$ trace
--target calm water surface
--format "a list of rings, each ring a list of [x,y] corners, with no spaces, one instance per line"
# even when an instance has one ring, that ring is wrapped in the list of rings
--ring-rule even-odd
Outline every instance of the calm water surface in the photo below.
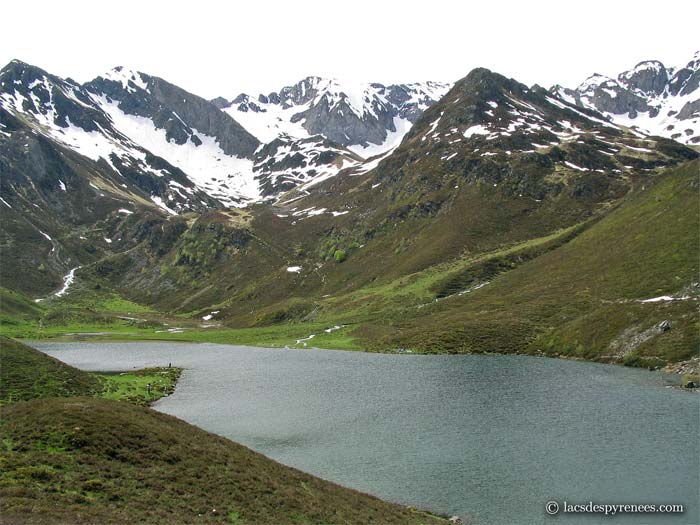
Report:
[[[35,347],[80,369],[111,371],[171,364],[186,368],[174,394],[158,402],[154,408],[246,445],[288,465],[386,499],[472,519],[480,525],[512,525],[571,523],[665,523],[697,525],[700,469],[699,442],[700,396],[668,387],[669,379],[658,373],[607,365],[518,356],[442,356],[388,355],[338,351],[266,349],[209,344],[165,343],[34,343]],[[560,515],[555,518],[545,516],[544,505],[549,500],[614,503],[683,503],[687,508],[685,515],[585,516]]]

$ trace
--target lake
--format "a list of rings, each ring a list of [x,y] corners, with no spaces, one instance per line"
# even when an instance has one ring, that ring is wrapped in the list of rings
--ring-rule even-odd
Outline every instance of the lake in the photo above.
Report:
[[[115,371],[171,364],[185,369],[174,394],[157,402],[156,409],[243,444],[281,462],[329,480],[397,502],[472,519],[475,524],[494,525],[560,523],[699,523],[698,509],[700,466],[699,443],[700,395],[668,387],[673,379],[660,373],[608,365],[523,356],[439,356],[374,354],[344,351],[269,349],[210,344],[170,343],[37,343],[31,345],[83,370]],[[544,506],[550,500],[584,503],[682,503],[687,509],[683,515],[645,514],[614,516],[560,514],[555,518],[545,515]]]

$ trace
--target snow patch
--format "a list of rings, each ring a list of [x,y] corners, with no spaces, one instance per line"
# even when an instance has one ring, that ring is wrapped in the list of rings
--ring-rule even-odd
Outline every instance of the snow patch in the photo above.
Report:
[[[486,127],[482,125],[475,125],[466,129],[463,134],[467,139],[474,135],[487,135],[492,132]]]

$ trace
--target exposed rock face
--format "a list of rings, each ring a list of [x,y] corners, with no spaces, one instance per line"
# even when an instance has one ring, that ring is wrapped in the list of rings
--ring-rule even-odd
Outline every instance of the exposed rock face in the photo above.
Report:
[[[220,109],[226,107],[232,103],[226,99],[222,97],[217,97],[213,99],[212,98],[211,102],[213,105]]]
[[[661,95],[665,90],[669,81],[669,72],[661,62],[652,60],[653,61],[645,61],[640,63],[633,69],[620,75],[620,81],[624,82],[629,89],[647,94],[653,96]]]
[[[667,68],[661,62],[652,60],[639,63],[632,70],[621,73],[615,80],[596,73],[574,90],[555,85],[550,91],[580,106],[594,108],[602,112],[614,122],[638,128],[642,132],[669,137],[687,144],[700,144],[700,56],[697,52],[691,60],[684,66],[676,68]]]
[[[3,106],[12,111],[34,114],[63,129],[69,126],[69,122],[88,132],[98,131],[100,127],[105,128],[110,127],[109,119],[96,107],[87,93],[76,83],[51,75],[39,68],[14,59],[0,71],[0,94],[3,99]],[[16,104],[11,104],[11,100],[16,100]]]
[[[326,93],[322,96],[318,102],[308,109],[292,116],[292,122],[303,121],[303,126],[310,134],[322,134],[331,140],[343,145],[360,145],[365,146],[370,143],[377,144],[383,143],[387,135],[387,131],[396,131],[393,122],[393,113],[386,105],[379,101],[373,99],[370,112],[359,113],[345,97],[337,101]]]

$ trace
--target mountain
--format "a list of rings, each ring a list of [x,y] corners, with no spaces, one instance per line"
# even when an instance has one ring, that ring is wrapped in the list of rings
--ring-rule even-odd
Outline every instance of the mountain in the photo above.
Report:
[[[0,71],[0,215],[3,219],[2,243],[8,250],[1,274],[5,282],[14,282],[23,268],[28,272],[19,289],[33,295],[52,289],[59,291],[69,271],[127,247],[126,238],[138,243],[143,236],[124,232],[122,223],[138,224],[141,232],[166,216],[273,200],[286,191],[305,188],[337,174],[342,169],[360,167],[366,159],[324,136],[306,133],[300,138],[281,134],[263,145],[230,116],[215,105],[157,77],[119,67],[83,85],[56,76],[34,66],[15,60]]]
[[[384,86],[377,83],[354,85],[341,84],[336,80],[317,77],[308,77],[293,85],[285,87],[278,91],[252,97],[242,92],[231,101],[219,97],[210,101],[238,121],[264,144],[256,153],[254,171],[260,186],[262,199],[270,199],[294,188],[303,193],[305,189],[339,173],[343,169],[361,169],[367,159],[386,153],[398,145],[405,134],[425,109],[436,102],[448,88],[448,84],[432,82]]]
[[[645,134],[665,136],[686,144],[700,144],[700,52],[699,50],[685,66],[667,68],[662,62],[654,60],[643,61],[630,70],[621,73],[614,79],[595,73],[574,90],[555,85],[551,91],[570,102],[582,107],[597,109],[613,122],[635,129]]]
[[[458,260],[468,254],[475,256],[554,235],[605,215],[636,187],[644,185],[664,170],[699,156],[695,151],[669,139],[640,137],[605,120],[600,113],[570,104],[540,88],[532,88],[484,69],[476,69],[419,118],[397,149],[374,162],[374,169],[342,172],[272,206],[258,206],[245,211],[249,218],[232,217],[216,211],[200,215],[195,222],[183,225],[183,233],[157,257],[151,245],[139,246],[124,256],[99,263],[82,277],[88,279],[109,276],[109,285],[135,300],[170,310],[197,311],[209,307],[234,326],[262,325],[272,319],[301,319],[315,311],[332,310],[347,313],[347,309],[318,298],[326,296],[337,298]],[[156,259],[158,264],[144,269],[139,261]],[[111,273],[105,269],[118,267],[120,271]]]
[[[336,143],[349,148],[362,157],[367,158],[384,152],[398,144],[405,133],[427,108],[438,100],[449,88],[449,84],[433,82],[393,85],[386,86],[376,83],[353,85],[340,83],[336,80],[317,77],[308,77],[293,85],[285,87],[278,91],[259,95],[255,98],[243,93],[229,102],[222,98],[215,99],[216,104],[240,122],[263,142],[268,142],[284,134],[297,138],[321,135]]]
[[[50,288],[59,290],[67,271],[84,263],[95,261],[113,250],[122,238],[114,233],[113,226],[128,220],[134,214],[163,216],[222,207],[222,203],[199,189],[184,172],[121,133],[88,90],[69,79],[65,80],[22,62],[14,61],[0,71],[0,216],[3,226],[0,236],[3,260],[0,271],[3,282],[16,282],[19,290],[34,295]]]
[[[439,102],[428,109],[405,136],[400,146],[386,156],[375,159],[375,168],[358,177],[340,177],[319,185],[317,194],[293,203],[300,209],[312,205],[334,211],[345,207],[352,191],[354,203],[350,205],[367,218],[375,214],[365,208],[375,208],[378,221],[395,214],[440,215],[441,207],[450,207],[465,193],[480,187],[489,187],[502,198],[520,200],[522,207],[534,211],[565,203],[557,220],[562,221],[567,216],[592,213],[599,205],[616,199],[628,191],[636,177],[697,157],[697,153],[669,139],[640,136],[608,121],[598,112],[572,104],[536,86],[532,88],[484,69],[476,69],[457,83]],[[513,227],[509,220],[495,222]],[[484,219],[473,217],[480,224]]]
[[[94,171],[93,186],[103,186],[113,194],[132,192],[139,197],[121,197],[125,200],[148,200],[169,212],[199,210],[221,204],[198,189],[182,171],[121,133],[88,90],[69,79],[65,80],[22,62],[14,61],[0,71],[0,113],[2,120],[2,157],[8,177],[15,180],[21,171],[25,177],[50,177],[66,169],[47,169],[50,154],[65,158],[70,155],[81,167]],[[31,183],[6,180],[7,185],[17,190],[19,186],[32,187]],[[54,188],[63,190],[67,181],[53,179]],[[83,179],[71,181],[79,184],[90,182]]]
[[[274,199],[288,190],[308,186],[335,175],[342,169],[361,166],[368,156],[395,146],[422,111],[437,99],[447,86],[433,82],[397,86],[367,85],[361,93],[341,89],[337,82],[311,77],[295,85],[259,98],[263,101],[257,104],[244,95],[237,97],[235,107],[223,99],[207,101],[160,78],[122,67],[117,67],[83,85],[51,75],[40,69],[15,60],[2,70],[0,106],[11,118],[17,118],[60,147],[67,147],[86,158],[83,164],[97,162],[105,177],[125,175],[139,181],[141,193],[169,214],[215,206],[244,206],[251,203]]]
[[[84,87],[121,133],[182,170],[198,188],[227,205],[234,205],[255,200],[259,197],[258,187],[252,176],[253,155],[260,143],[236,121],[209,102],[157,77],[119,67],[87,83]]]

